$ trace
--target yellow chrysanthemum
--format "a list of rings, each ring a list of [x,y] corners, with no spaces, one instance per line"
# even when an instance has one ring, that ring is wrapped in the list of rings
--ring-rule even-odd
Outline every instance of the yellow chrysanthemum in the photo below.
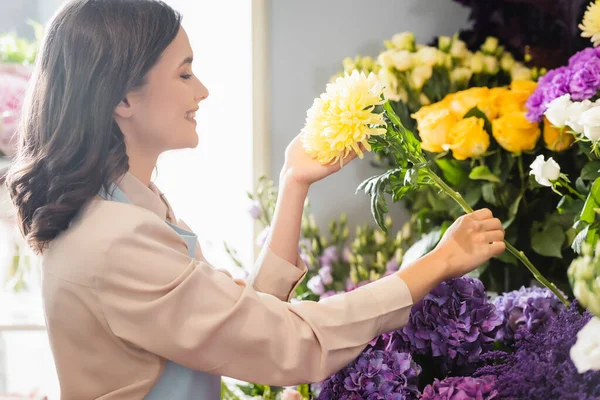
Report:
[[[361,159],[364,155],[359,146],[361,143],[367,152],[371,150],[368,140],[371,136],[386,134],[387,130],[381,126],[386,125],[382,114],[372,113],[375,106],[385,102],[382,98],[383,87],[374,74],[368,76],[355,70],[351,75],[346,75],[327,85],[326,92],[314,101],[313,105],[307,112],[306,124],[302,131],[302,139],[303,147],[307,154],[316,159],[323,165],[338,162],[343,166],[343,160],[353,149]]]
[[[590,38],[594,46],[598,46],[600,43],[600,3],[598,0],[593,3],[589,5],[584,15],[582,23],[578,26],[582,31],[581,36]]]

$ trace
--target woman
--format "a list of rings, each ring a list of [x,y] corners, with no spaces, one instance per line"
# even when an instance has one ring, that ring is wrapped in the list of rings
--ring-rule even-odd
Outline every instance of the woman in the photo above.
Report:
[[[192,72],[192,51],[185,31],[180,27],[180,16],[162,2],[150,0],[78,0],[67,3],[50,24],[34,71],[32,89],[26,103],[17,163],[9,175],[8,184],[23,233],[31,246],[43,255],[43,296],[47,327],[64,399],[219,399],[221,375],[264,384],[287,385],[319,381],[348,364],[376,335],[398,329],[406,323],[411,305],[444,279],[462,275],[504,250],[502,226],[486,209],[461,218],[448,230],[436,249],[404,270],[346,294],[334,296],[320,302],[287,303],[294,289],[307,272],[297,253],[302,209],[309,185],[339,170],[338,166],[322,166],[306,156],[297,137],[288,147],[280,178],[280,192],[271,233],[247,283],[235,279],[206,262],[194,235],[184,223],[176,219],[164,196],[150,181],[158,156],[166,150],[194,147],[198,144],[194,114],[209,92]]]

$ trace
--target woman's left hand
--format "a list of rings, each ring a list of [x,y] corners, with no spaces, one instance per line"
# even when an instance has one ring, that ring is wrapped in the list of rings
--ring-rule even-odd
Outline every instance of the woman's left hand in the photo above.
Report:
[[[288,146],[285,152],[285,162],[280,175],[280,179],[286,178],[291,179],[302,185],[308,186],[342,169],[339,161],[329,165],[323,165],[316,160],[310,157],[305,151],[302,145],[301,134],[298,134]],[[358,156],[353,150],[344,158],[343,163],[344,166]]]

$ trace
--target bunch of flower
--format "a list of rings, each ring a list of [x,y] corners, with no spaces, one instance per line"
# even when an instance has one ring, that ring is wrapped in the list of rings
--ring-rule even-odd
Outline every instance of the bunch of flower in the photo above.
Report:
[[[401,329],[392,333],[382,335],[374,346],[381,349],[406,351],[433,358],[443,373],[454,370],[458,367],[471,366],[478,362],[481,354],[492,349],[495,338],[502,325],[502,316],[488,299],[482,283],[477,279],[462,277],[443,282],[413,306],[407,325]]]
[[[421,372],[420,366],[413,361],[410,354],[400,352],[369,349],[361,354],[358,358],[343,369],[321,383],[321,391],[317,399],[325,400],[382,399],[417,399],[420,393],[418,389],[418,379]]]
[[[531,333],[522,328],[514,346],[514,352],[496,351],[486,354],[482,358],[494,364],[484,366],[478,369],[473,376],[495,376],[499,398],[532,399],[591,399],[600,397],[600,371],[590,371],[580,375],[569,355],[570,350],[576,340],[576,336],[591,318],[590,314],[580,314],[577,303],[573,302],[568,309],[558,314],[545,332]]]
[[[475,86],[495,86],[507,84],[512,80],[530,80],[536,78],[540,71],[530,69],[515,60],[511,53],[505,51],[503,46],[500,46],[497,38],[489,37],[477,52],[468,51],[466,44],[455,35],[454,37],[443,36],[438,38],[437,47],[416,44],[413,32],[403,32],[395,35],[389,40],[384,41],[386,49],[379,54],[376,60],[370,57],[345,58],[343,64],[344,71],[334,76],[332,81],[346,73],[350,74],[355,70],[368,74],[373,72],[385,87],[384,92],[386,98],[392,101],[405,103],[411,112],[417,111],[421,106],[439,101],[447,94]]]
[[[495,376],[484,376],[479,378],[467,377],[451,377],[441,380],[435,379],[434,383],[425,387],[421,400],[452,400],[473,399],[486,400],[499,399],[498,392],[495,388]]]
[[[515,334],[522,328],[531,333],[543,332],[547,330],[549,325],[552,321],[560,312],[564,311],[565,307],[548,289],[535,287],[523,287],[518,290],[512,291],[496,298],[494,304],[500,313],[502,320],[502,327],[498,332],[496,339],[503,342],[510,342],[515,338]]]

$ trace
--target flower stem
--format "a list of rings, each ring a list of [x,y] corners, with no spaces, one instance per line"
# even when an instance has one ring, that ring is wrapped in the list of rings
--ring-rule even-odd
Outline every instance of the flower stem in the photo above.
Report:
[[[586,199],[583,195],[573,188],[565,181],[561,179],[562,180],[557,181],[556,183],[560,186],[564,187],[565,188],[572,194],[579,198],[581,200],[585,202],[587,200]]]
[[[531,262],[523,252],[518,250],[511,244],[505,240],[507,250],[527,267],[537,281],[554,293],[561,302],[567,306],[570,305],[568,301],[553,283],[547,280]],[[474,211],[464,199],[460,193],[454,190],[449,186],[434,172],[427,167],[427,174],[438,187],[460,205],[466,213],[471,213]]]

